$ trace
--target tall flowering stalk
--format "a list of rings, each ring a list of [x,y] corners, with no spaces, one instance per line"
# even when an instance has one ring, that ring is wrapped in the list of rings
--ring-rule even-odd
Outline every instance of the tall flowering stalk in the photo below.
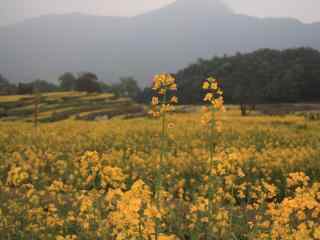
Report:
[[[39,107],[41,95],[37,88],[35,88],[34,91],[34,117],[33,115],[34,119],[34,126],[36,130],[38,126],[39,109]]]
[[[213,172],[215,165],[214,155],[216,146],[216,141],[215,139],[217,135],[221,130],[221,122],[218,117],[218,113],[224,110],[224,105],[223,92],[220,88],[216,79],[212,77],[208,77],[204,82],[202,87],[205,92],[205,96],[203,100],[204,102],[209,103],[208,106],[204,107],[204,113],[202,117],[202,122],[208,129],[208,134],[207,139],[209,158],[209,177],[208,200],[208,219],[209,223],[208,227],[210,228],[213,221],[213,205],[215,185],[215,177]]]
[[[39,106],[41,102],[41,92],[36,88],[38,87],[34,87],[33,92],[33,117],[34,131],[33,136],[35,141],[37,142],[38,140],[38,134],[39,118]]]
[[[153,85],[152,89],[155,91],[155,95],[152,98],[152,107],[150,113],[153,117],[160,118],[161,124],[160,147],[160,161],[157,170],[155,186],[155,199],[157,208],[160,213],[160,196],[162,185],[162,171],[163,163],[167,155],[167,130],[168,126],[167,121],[167,113],[171,111],[173,108],[172,104],[178,103],[178,100],[174,93],[177,89],[175,78],[171,75],[167,73],[163,73],[155,76],[153,80]],[[161,220],[157,219],[155,233],[155,239],[157,240],[159,238],[160,226],[160,221]]]

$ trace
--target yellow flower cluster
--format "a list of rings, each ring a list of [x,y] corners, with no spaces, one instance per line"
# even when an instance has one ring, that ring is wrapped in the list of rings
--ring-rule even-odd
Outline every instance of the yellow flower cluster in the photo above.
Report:
[[[152,107],[150,113],[153,117],[158,117],[163,113],[173,110],[172,104],[174,104],[178,103],[178,98],[172,93],[177,90],[177,86],[175,80],[175,78],[171,75],[167,73],[163,73],[154,76],[152,89],[156,92],[156,95],[152,97],[151,105]]]
[[[204,125],[208,125],[210,122],[211,124],[214,119],[215,123],[215,127],[218,132],[221,132],[222,126],[221,117],[218,112],[223,112],[225,111],[224,104],[223,92],[220,87],[219,88],[218,82],[215,78],[211,77],[210,77],[205,80],[203,84],[202,89],[206,92],[203,101],[206,102],[210,102],[210,107],[204,107],[203,110],[203,115],[201,121]]]
[[[207,232],[214,235],[214,236],[218,236],[223,239],[229,234],[225,231],[230,227],[230,221],[229,214],[227,210],[223,208],[217,208],[213,209],[212,219],[210,221],[207,214],[209,203],[209,199],[203,197],[199,197],[191,207],[190,212],[187,218],[190,222],[189,224],[189,228],[199,232],[200,229],[206,229]],[[213,200],[215,205],[221,204],[222,197],[217,197]],[[204,237],[204,232],[197,237],[201,239]]]
[[[20,167],[15,165],[13,165],[8,173],[7,182],[7,184],[15,186],[18,186],[25,182],[29,178],[29,174],[24,170]]]
[[[297,172],[295,173],[290,173],[287,179],[287,186],[290,187],[296,187],[300,185],[305,186],[307,186],[309,182],[310,178],[309,177],[304,174],[306,173],[301,172]]]
[[[157,222],[159,226],[158,240],[209,239],[258,239],[279,240],[320,239],[320,199],[319,156],[320,128],[318,122],[306,122],[301,116],[249,116],[243,119],[235,106],[228,106],[228,112],[220,117],[225,130],[217,137],[212,157],[214,165],[208,161],[207,139],[198,120],[202,114],[197,111],[192,113],[167,115],[167,122],[179,122],[167,136],[164,146],[166,151],[161,164],[161,186],[157,189],[159,198],[155,198],[157,175],[160,163],[159,148],[159,122],[148,118],[140,118],[127,120],[115,119],[104,122],[83,122],[71,120],[39,126],[37,137],[33,136],[32,123],[0,123],[0,239],[47,239],[52,240],[103,239],[154,240]],[[208,89],[217,87],[209,84]],[[210,108],[217,112],[210,102]]]
[[[269,204],[269,208],[268,212],[270,215],[272,221],[271,238],[272,239],[320,239],[320,183],[316,183],[311,186],[305,186],[296,188],[294,196],[285,198],[281,203],[275,203]],[[291,175],[296,176],[301,173],[294,173]]]
[[[107,221],[110,229],[113,229],[112,234],[117,240],[134,239],[147,239],[149,237],[154,235],[155,223],[154,219],[162,217],[158,211],[153,203],[152,198],[152,194],[149,188],[141,180],[134,183],[130,190],[124,193],[119,191],[120,195],[112,193],[112,197],[109,196],[108,199],[115,204],[114,210],[110,214]]]
[[[116,188],[120,187],[124,188],[123,182],[126,178],[121,169],[116,167],[104,166],[97,152],[92,152],[88,151],[81,157],[80,162],[80,172],[85,181],[84,182],[86,186],[90,186],[94,185],[97,187],[107,188],[109,187]]]
[[[170,74],[166,73],[160,73],[162,74],[155,75],[153,81],[153,90],[157,91],[160,95],[165,95],[168,90],[172,90],[176,91],[177,90],[177,86],[175,82],[175,78]]]
[[[210,102],[214,108],[215,109],[219,110],[223,109],[223,102],[224,104],[223,96],[223,92],[220,87],[219,88],[218,82],[215,78],[211,77],[210,77],[206,79],[206,80],[203,84],[202,88],[206,91],[206,94],[203,100],[203,101],[208,102]]]
[[[56,237],[56,240],[77,240],[78,239],[76,235],[68,235],[64,237],[64,236],[59,235],[59,236]]]

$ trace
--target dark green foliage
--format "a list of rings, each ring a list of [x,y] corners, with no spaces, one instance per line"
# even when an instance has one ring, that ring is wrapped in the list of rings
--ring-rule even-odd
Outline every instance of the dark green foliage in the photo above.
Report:
[[[47,92],[54,92],[59,90],[58,86],[57,86],[54,84],[47,82],[48,81],[38,79],[29,83],[19,83],[18,85],[16,94],[32,94],[36,91],[44,93]]]
[[[9,82],[7,79],[0,74],[0,95],[8,95],[16,93],[17,89],[17,87]]]
[[[18,89],[17,94],[25,95],[26,94],[32,94],[33,90],[33,88],[32,84],[28,83],[19,83],[18,85]]]
[[[101,92],[107,93],[111,93],[111,86],[108,84],[100,81],[99,83]]]
[[[93,73],[88,72],[80,74],[76,82],[75,86],[75,90],[83,92],[89,92],[87,93],[97,92],[101,92],[101,86],[99,82],[98,81],[98,76]]]
[[[137,102],[143,103],[147,103],[152,100],[151,99],[154,93],[152,89],[149,87],[145,87],[141,92],[140,90],[139,96],[138,94],[136,101],[137,99]]]
[[[36,80],[30,83],[34,86],[33,87],[34,92],[35,90],[39,92],[55,92],[59,90],[57,89],[59,89],[57,85],[53,84],[43,80]]]
[[[123,77],[125,78],[120,78],[120,82],[118,83],[113,84],[111,87],[111,92],[117,97],[128,97],[136,100],[139,96],[141,92],[141,91],[136,80],[132,77]]]
[[[308,101],[320,101],[320,52],[310,48],[300,48],[296,49],[280,50],[262,49],[252,53],[242,54],[239,53],[233,56],[215,57],[209,60],[200,59],[197,63],[191,65],[177,73],[178,93],[180,102],[188,104],[192,104],[201,103],[203,95],[201,88],[202,81],[209,76],[213,76],[219,79],[223,89],[224,89],[226,102],[240,104],[244,114],[249,108],[254,108],[256,104],[263,103],[272,103]]]
[[[93,73],[88,72],[82,73],[80,73],[78,79],[73,73],[69,72],[67,72],[62,75],[58,79],[60,83],[60,89],[64,91],[73,91],[75,90],[89,92],[102,92],[106,93],[111,92],[111,86],[106,83],[99,81],[97,75]]]
[[[73,73],[67,72],[65,73],[59,77],[60,88],[65,91],[71,91],[75,89],[75,85],[77,80]]]

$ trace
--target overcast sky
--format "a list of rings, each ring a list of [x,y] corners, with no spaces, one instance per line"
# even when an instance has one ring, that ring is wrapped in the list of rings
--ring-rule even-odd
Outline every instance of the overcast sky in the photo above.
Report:
[[[162,7],[176,0],[90,0],[5,0],[0,0],[0,25],[4,25],[25,19],[45,14],[79,12],[98,15],[127,16],[137,15],[138,14],[150,10]],[[266,17],[291,17],[296,18],[304,22],[311,22],[320,21],[320,0],[222,0],[236,12],[253,16]]]

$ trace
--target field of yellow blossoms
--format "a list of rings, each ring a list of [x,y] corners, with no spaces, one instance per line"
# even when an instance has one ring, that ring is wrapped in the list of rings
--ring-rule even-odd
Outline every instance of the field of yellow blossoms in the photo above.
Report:
[[[284,239],[297,240],[320,239],[320,123],[309,121],[299,116],[272,117],[255,115],[242,117],[236,108],[226,106],[226,112],[221,114],[215,127],[219,130],[210,136],[208,126],[202,124],[211,117],[201,112],[178,114],[168,114],[165,119],[142,118],[127,120],[115,119],[107,121],[89,122],[69,120],[48,124],[41,124],[36,130],[31,123],[0,123],[0,239],[91,240],[95,239],[118,240],[186,240],[219,239],[223,240],[252,239]],[[153,98],[154,114],[159,113],[156,109],[159,99]],[[162,123],[168,124],[164,130]]]

